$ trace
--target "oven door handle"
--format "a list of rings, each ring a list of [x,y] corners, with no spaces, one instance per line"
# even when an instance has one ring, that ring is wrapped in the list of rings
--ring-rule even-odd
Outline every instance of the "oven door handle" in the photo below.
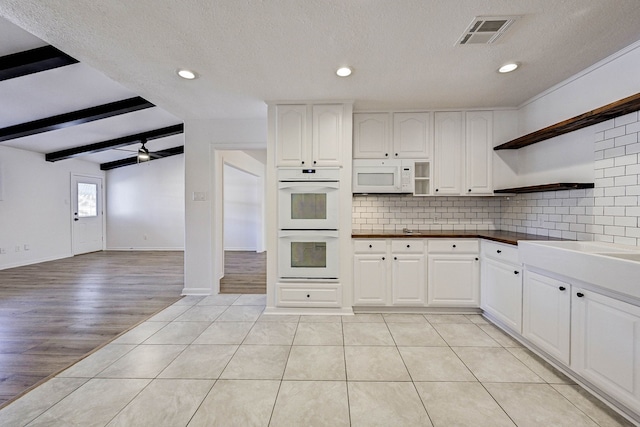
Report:
[[[279,182],[279,189],[289,189],[293,188],[308,192],[323,192],[329,189],[339,189],[339,182],[321,182],[323,183],[317,182]]]
[[[296,238],[313,239],[311,240],[320,239],[337,239],[339,236],[339,232],[336,230],[305,230],[301,231],[297,230],[280,230],[278,234],[280,238]]]

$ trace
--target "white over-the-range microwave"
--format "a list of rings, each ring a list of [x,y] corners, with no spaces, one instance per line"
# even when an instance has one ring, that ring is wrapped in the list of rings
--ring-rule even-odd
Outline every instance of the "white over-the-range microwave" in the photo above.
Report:
[[[405,159],[353,159],[353,170],[352,193],[414,193],[414,182],[415,160]]]

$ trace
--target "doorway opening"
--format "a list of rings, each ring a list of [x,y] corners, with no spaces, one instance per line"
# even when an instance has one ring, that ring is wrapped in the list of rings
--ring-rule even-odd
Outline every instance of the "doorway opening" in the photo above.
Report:
[[[266,294],[266,253],[262,247],[264,186],[260,177],[225,162],[223,166],[223,224],[224,274],[220,281],[220,293],[247,294]]]

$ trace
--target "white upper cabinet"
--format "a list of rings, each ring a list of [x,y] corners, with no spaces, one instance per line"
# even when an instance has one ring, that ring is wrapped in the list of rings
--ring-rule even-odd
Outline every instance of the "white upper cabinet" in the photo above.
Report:
[[[307,146],[305,142],[308,140],[307,129],[307,109],[306,105],[277,105],[276,143],[277,157],[277,164],[283,166],[299,166],[307,154],[306,152]]]
[[[312,121],[313,129],[311,145],[312,147],[312,156],[311,161],[314,166],[341,166],[342,134],[343,105],[312,105]]]
[[[458,195],[462,193],[462,175],[464,132],[463,113],[459,112],[437,112],[435,115],[434,171],[435,175],[434,179],[435,191],[435,195]]]
[[[344,109],[342,104],[298,105],[284,105],[276,105],[277,124],[276,129],[276,144],[277,166],[301,166],[305,167],[324,166],[341,166],[341,161]]]
[[[358,113],[353,115],[354,137],[354,148],[353,157],[363,159],[382,159],[387,158],[410,159],[431,159],[431,113],[424,113]]]
[[[431,150],[430,121],[431,113],[393,113],[393,158],[402,158],[429,159]]]
[[[465,157],[466,161],[465,176],[465,189],[468,194],[493,194],[492,174],[493,134],[493,115],[491,111],[466,112],[466,142],[465,146],[466,150]]]
[[[390,158],[389,146],[390,136],[390,115],[386,113],[373,113],[369,114],[353,114],[354,141],[354,147],[353,158],[375,159],[382,158]]]
[[[479,111],[475,112],[435,112],[434,170],[435,176],[435,195],[489,195],[493,193],[492,174],[492,164],[493,116],[492,111]]]

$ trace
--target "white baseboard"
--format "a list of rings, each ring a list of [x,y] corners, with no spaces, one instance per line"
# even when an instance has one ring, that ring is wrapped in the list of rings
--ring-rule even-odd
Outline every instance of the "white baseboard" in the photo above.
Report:
[[[184,287],[181,293],[181,295],[205,296],[208,296],[212,294],[212,292],[211,288],[190,288]]]
[[[59,255],[48,257],[36,259],[20,261],[21,262],[16,262],[4,265],[0,265],[0,270],[8,269],[46,262],[58,260],[73,257],[72,253],[67,255]]]
[[[104,250],[111,251],[184,251],[184,247],[108,247]]]

